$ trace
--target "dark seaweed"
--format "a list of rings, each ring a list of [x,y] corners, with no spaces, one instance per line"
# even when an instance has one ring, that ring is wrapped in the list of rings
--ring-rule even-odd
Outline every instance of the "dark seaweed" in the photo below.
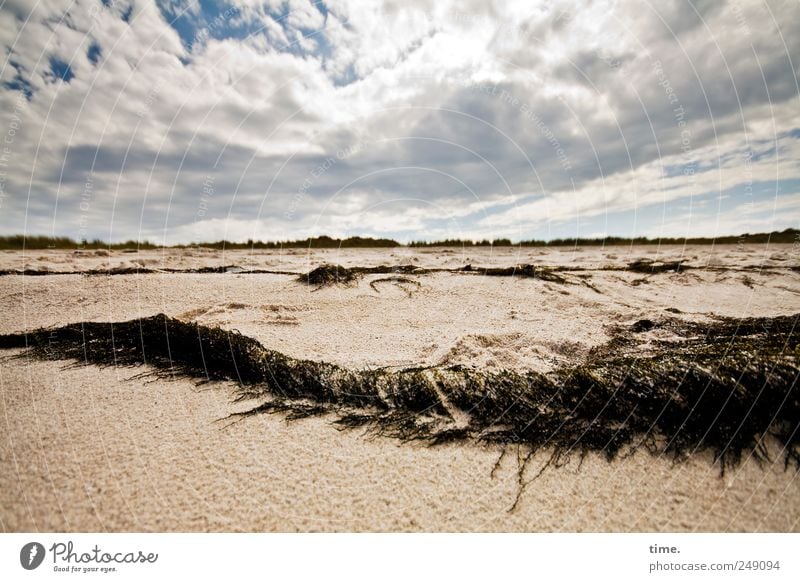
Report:
[[[766,440],[773,437],[783,448],[784,465],[800,469],[800,397],[798,393],[798,315],[772,318],[719,319],[710,323],[687,323],[677,319],[641,320],[630,326],[613,328],[611,341],[591,351],[586,361],[550,373],[479,370],[463,367],[352,371],[332,364],[290,358],[238,333],[179,321],[162,315],[113,324],[88,322],[21,334],[0,335],[0,348],[28,348],[17,357],[75,360],[89,364],[130,366],[149,364],[154,375],[237,381],[237,400],[256,398],[267,400],[246,411],[228,416],[232,423],[260,413],[281,413],[288,421],[330,413],[337,429],[364,429],[367,435],[425,442],[431,445],[468,441],[495,443],[503,447],[498,466],[508,447],[517,444],[518,488],[513,511],[530,481],[525,479],[526,467],[538,450],[547,449],[552,452],[533,480],[546,469],[565,465],[576,453],[582,462],[588,451],[601,452],[611,461],[624,449],[671,455],[678,461],[695,452],[710,450],[722,473],[739,463],[747,450],[759,461],[770,460]],[[676,339],[652,342],[647,357],[638,348],[641,335],[655,328],[672,331]]]
[[[592,351],[584,362],[549,373],[485,370],[462,367],[392,370],[351,370],[328,363],[290,358],[236,332],[184,322],[162,315],[111,324],[88,322],[18,334],[0,335],[0,348],[28,348],[19,357],[75,360],[89,364],[133,366],[148,363],[155,374],[186,376],[203,380],[234,380],[238,385],[238,398],[270,398],[267,402],[246,412],[232,415],[233,419],[263,412],[283,412],[293,419],[331,412],[339,428],[365,428],[374,435],[438,443],[469,440],[526,446],[531,453],[546,447],[558,453],[547,466],[557,464],[574,452],[600,451],[612,460],[624,447],[640,448],[681,459],[688,453],[711,450],[722,471],[737,464],[746,450],[759,459],[767,459],[764,440],[772,435],[783,447],[785,465],[800,467],[800,394],[798,390],[798,315],[769,318],[720,319],[707,323],[686,323],[675,319],[617,329],[609,343]],[[648,356],[637,350],[639,337],[655,326],[673,331],[675,339],[650,342]]]

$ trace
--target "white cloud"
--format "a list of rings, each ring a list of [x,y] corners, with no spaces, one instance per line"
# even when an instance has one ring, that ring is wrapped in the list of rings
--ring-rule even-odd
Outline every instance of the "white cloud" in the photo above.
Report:
[[[665,203],[679,217],[681,202],[706,193],[777,180],[787,186],[774,196],[784,215],[800,218],[796,205],[781,206],[800,181],[797,65],[800,61],[800,39],[789,26],[800,18],[798,4],[745,2],[735,4],[670,2],[655,4],[627,1],[564,2],[532,7],[528,2],[358,2],[354,0],[271,2],[236,0],[218,13],[206,15],[198,1],[172,5],[166,19],[153,0],[136,1],[127,23],[125,2],[106,7],[98,0],[6,4],[0,15],[0,40],[8,56],[0,73],[0,132],[17,124],[5,178],[0,230],[16,233],[22,224],[73,236],[88,219],[91,236],[157,235],[167,222],[171,241],[200,234],[250,238],[263,226],[266,237],[303,236],[312,230],[388,233],[411,239],[447,231],[446,221],[457,221],[465,237],[530,236],[549,226]],[[200,23],[190,50],[169,21],[181,13]],[[215,175],[217,194],[206,217],[196,218],[202,182]],[[67,82],[53,79],[51,60],[67,63],[74,77]],[[334,167],[303,186],[313,169],[330,157],[338,159]],[[87,175],[94,185],[87,219],[84,201]],[[34,94],[15,114],[15,105],[24,87]],[[681,170],[688,162],[702,169],[689,178]],[[87,55],[93,43],[101,50],[97,65]],[[719,223],[733,229],[740,217],[721,217]],[[292,221],[285,218],[287,206],[297,207]]]

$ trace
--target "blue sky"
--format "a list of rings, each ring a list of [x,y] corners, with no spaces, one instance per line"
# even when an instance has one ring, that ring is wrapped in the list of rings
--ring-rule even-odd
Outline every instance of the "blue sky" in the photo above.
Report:
[[[216,239],[289,239],[322,234],[394,237],[401,241],[443,238],[556,238],[578,236],[716,236],[800,226],[800,40],[790,25],[800,20],[797,3],[670,0],[653,4],[640,1],[487,2],[248,0],[83,0],[36,3],[0,0],[0,38],[5,54],[0,79],[0,233],[50,234],[111,240],[137,238],[169,243]]]

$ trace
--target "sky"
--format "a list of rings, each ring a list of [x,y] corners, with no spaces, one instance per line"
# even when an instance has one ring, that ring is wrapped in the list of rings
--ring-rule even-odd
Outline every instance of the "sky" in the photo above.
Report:
[[[0,0],[0,141],[0,235],[25,233],[114,241],[134,239],[169,244],[217,240],[287,240],[319,235],[391,237],[400,240],[593,237],[606,236],[717,236],[800,227],[800,3],[795,0],[591,0],[551,1],[181,0]]]

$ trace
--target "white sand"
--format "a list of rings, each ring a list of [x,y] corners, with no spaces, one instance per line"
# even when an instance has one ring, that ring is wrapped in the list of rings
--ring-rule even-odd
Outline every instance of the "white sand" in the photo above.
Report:
[[[5,531],[46,530],[219,530],[632,531],[800,531],[800,478],[794,470],[783,472],[783,462],[765,469],[750,461],[721,478],[707,455],[698,455],[679,465],[641,453],[611,463],[591,454],[577,471],[577,464],[546,472],[528,487],[518,508],[509,514],[517,488],[516,459],[508,455],[494,478],[490,477],[499,449],[461,444],[430,448],[336,431],[325,417],[287,423],[279,416],[254,416],[225,429],[216,420],[248,405],[230,403],[232,385],[195,386],[191,381],[154,382],[132,376],[142,370],[68,366],[67,362],[33,362],[7,359],[0,361],[0,406],[5,424],[0,440],[0,523]],[[79,270],[136,261],[158,261],[144,266],[182,268],[223,264],[301,272],[328,261],[344,265],[413,264],[426,267],[507,266],[519,263],[597,267],[623,264],[639,258],[688,260],[689,264],[716,268],[647,277],[629,272],[591,271],[589,281],[600,293],[584,285],[442,273],[415,277],[423,287],[410,296],[389,282],[370,289],[371,275],[354,286],[313,290],[285,276],[161,274],[97,277],[76,275],[0,277],[0,333],[86,320],[115,321],[161,313],[240,331],[294,357],[322,359],[353,367],[460,363],[472,365],[548,370],[607,340],[607,326],[667,316],[696,319],[712,316],[768,316],[800,312],[800,274],[786,267],[800,265],[798,248],[775,245],[748,247],[532,249],[522,251],[362,250],[269,253],[184,251],[77,255],[63,251],[0,253],[0,270],[38,266],[53,271]],[[716,269],[762,265],[774,271],[763,273]]]

